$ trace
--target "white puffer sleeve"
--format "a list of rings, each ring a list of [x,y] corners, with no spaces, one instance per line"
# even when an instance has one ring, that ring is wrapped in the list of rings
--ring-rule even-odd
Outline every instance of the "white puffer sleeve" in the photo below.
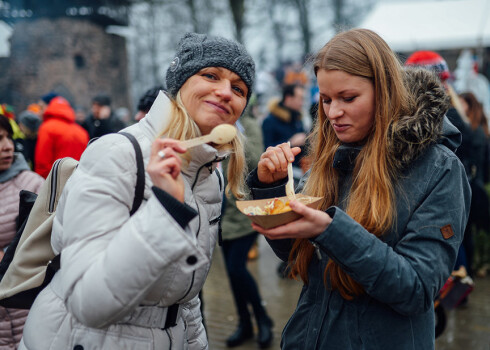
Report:
[[[77,320],[90,327],[99,328],[115,323],[135,308],[144,298],[155,282],[163,277],[170,283],[176,276],[168,276],[174,264],[179,264],[182,271],[190,273],[208,262],[208,258],[194,243],[190,234],[179,225],[152,194],[133,216],[128,215],[132,204],[136,179],[136,163],[133,148],[127,139],[118,135],[110,135],[102,138],[89,147],[83,156],[78,168],[66,186],[59,204],[54,225],[53,238],[61,241],[61,288],[66,307]]]

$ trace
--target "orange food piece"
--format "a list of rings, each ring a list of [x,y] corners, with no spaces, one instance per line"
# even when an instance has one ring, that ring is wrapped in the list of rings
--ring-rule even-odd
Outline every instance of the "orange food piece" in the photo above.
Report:
[[[292,210],[290,206],[289,205],[289,200],[285,203],[281,200],[274,198],[271,202],[266,205],[264,209],[268,215],[280,214],[281,213],[287,212]]]

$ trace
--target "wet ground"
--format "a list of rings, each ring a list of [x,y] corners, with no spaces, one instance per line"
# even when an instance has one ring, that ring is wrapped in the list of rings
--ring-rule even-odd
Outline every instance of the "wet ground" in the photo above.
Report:
[[[490,277],[475,279],[475,288],[469,297],[468,305],[447,312],[448,321],[445,331],[436,341],[436,350],[490,350]],[[301,289],[301,282],[278,278],[276,271],[279,261],[261,236],[259,242],[260,255],[257,260],[249,262],[249,268],[257,282],[268,312],[275,322],[274,331],[275,339],[270,349],[279,349],[280,335],[283,328],[294,309]],[[225,272],[220,248],[216,248],[212,267],[203,291],[205,323],[208,331],[210,350],[227,349],[225,343],[226,338],[234,331],[237,324],[236,314],[227,277]],[[250,340],[241,346],[233,349],[242,350],[254,350],[259,348],[254,340]]]

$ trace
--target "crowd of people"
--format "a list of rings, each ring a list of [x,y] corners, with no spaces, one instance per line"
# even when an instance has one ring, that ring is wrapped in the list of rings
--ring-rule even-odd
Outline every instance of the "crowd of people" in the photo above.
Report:
[[[0,342],[0,349],[135,348],[147,345],[163,349],[206,349],[208,345],[200,293],[210,268],[215,245],[221,246],[238,320],[235,331],[225,340],[228,347],[236,347],[255,337],[260,349],[272,346],[274,321],[263,304],[260,287],[246,266],[260,233],[280,260],[278,275],[302,280],[304,284],[298,304],[282,334],[281,349],[396,349],[431,348],[434,343],[434,299],[452,272],[463,267],[470,277],[474,277],[474,234],[479,230],[490,232],[488,196],[485,187],[490,181],[490,134],[482,102],[470,91],[453,91],[453,77],[443,57],[432,51],[417,51],[402,63],[383,39],[370,30],[356,29],[338,33],[313,57],[311,79],[300,62],[274,77],[281,94],[264,102],[263,88],[255,85],[255,62],[242,44],[220,37],[190,33],[183,36],[167,72],[165,85],[152,87],[142,94],[133,120],[129,123],[112,109],[110,95],[94,95],[89,116],[52,90],[17,114],[6,104],[0,105],[0,228],[1,256],[16,233],[20,190],[38,191],[56,159],[69,156],[81,162],[61,194],[51,236],[54,253],[61,254],[61,268],[37,298],[30,312],[0,307]],[[272,198],[285,195],[288,163],[293,163],[296,192],[323,198],[317,210],[295,201],[289,204],[302,218],[269,230],[252,223],[236,208],[236,200]],[[135,136],[143,151],[146,176],[144,202],[135,213],[130,214],[137,174],[133,148],[127,139],[113,135],[122,130]],[[185,148],[181,141],[209,134],[218,124],[234,124],[239,132],[230,142]]]

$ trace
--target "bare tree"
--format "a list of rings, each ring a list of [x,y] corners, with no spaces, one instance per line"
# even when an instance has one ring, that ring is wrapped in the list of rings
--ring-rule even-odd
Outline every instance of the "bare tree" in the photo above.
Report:
[[[242,29],[243,31],[244,21],[244,17],[245,11],[244,4],[244,0],[229,0],[229,3],[233,18],[233,20],[235,27],[236,37],[237,41],[242,42],[243,42]]]
[[[310,0],[293,0],[293,3],[296,7],[299,19],[299,23],[302,36],[303,44],[303,56],[305,57],[311,53],[311,40],[310,21],[309,12],[308,8],[310,4]],[[335,0],[333,1],[339,1]]]
[[[213,2],[209,0],[198,1],[194,0],[186,0],[186,5],[190,13],[191,20],[193,28],[192,31],[199,33],[208,33],[211,27],[213,19],[213,13],[216,9]]]
[[[276,9],[281,0],[271,0],[267,2],[267,11],[270,19],[272,23],[272,33],[276,43],[278,55],[277,56],[277,60],[276,64],[279,66],[283,61],[282,51],[281,49],[284,45],[285,41],[285,37],[284,35],[285,31],[283,29],[284,24],[281,18],[275,15]]]
[[[333,11],[334,13],[334,17],[332,25],[336,32],[348,29],[354,26],[360,19],[372,6],[375,2],[375,0],[360,1],[346,0],[332,0]]]

